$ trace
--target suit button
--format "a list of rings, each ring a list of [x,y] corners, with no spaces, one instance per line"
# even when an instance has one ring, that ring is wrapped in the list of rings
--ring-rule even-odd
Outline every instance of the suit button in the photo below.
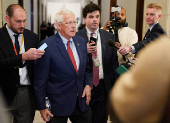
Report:
[[[14,85],[17,87],[18,87],[18,84]]]

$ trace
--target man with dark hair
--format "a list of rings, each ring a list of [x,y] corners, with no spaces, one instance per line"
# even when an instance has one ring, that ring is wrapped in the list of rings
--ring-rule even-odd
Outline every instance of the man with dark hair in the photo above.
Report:
[[[99,25],[100,19],[101,9],[96,4],[92,3],[91,3],[87,5],[86,5],[83,10],[83,19],[86,25],[87,26],[83,29],[77,32],[77,35],[83,37],[86,41],[87,45],[87,49],[90,62],[90,65],[93,70],[93,85],[91,101],[90,100],[90,105],[92,112],[92,123],[107,123],[108,115],[106,108],[107,110],[107,99],[109,91],[114,84],[115,80],[118,78],[118,74],[116,73],[116,69],[117,69],[119,65],[118,64],[117,54],[116,50],[108,45],[107,42],[110,39],[114,40],[114,35],[104,30],[99,29]],[[89,42],[90,38],[91,37],[96,38],[96,42],[96,46],[93,46],[95,42],[92,41],[92,43]]]
[[[33,74],[34,70],[33,65],[33,60],[40,58],[44,53],[44,51],[35,49],[35,46],[36,48],[38,42],[38,38],[36,34],[26,29],[25,30],[26,14],[24,8],[17,4],[11,4],[7,9],[5,18],[7,22],[0,30],[0,77],[1,79],[0,84],[2,91],[3,94],[7,104],[7,108],[5,108],[6,112],[14,123],[29,123],[33,122],[34,117],[35,113],[35,102],[32,85],[33,79]]]
[[[123,46],[131,46],[132,44],[137,43],[138,39],[138,36],[135,30],[128,27],[124,27],[120,26],[119,28],[118,26],[118,36],[119,42],[115,42],[115,43],[118,47]],[[123,25],[125,22],[126,24],[126,10],[122,7],[121,6],[121,11],[119,12],[115,12],[115,16],[118,17],[120,17],[120,20],[117,21],[117,23],[121,23]],[[118,52],[117,51],[118,55],[118,58],[119,64],[125,63],[126,61],[126,56],[124,57]],[[109,27],[111,26],[111,22],[113,21],[109,21],[104,25],[103,29],[109,31],[110,31]],[[114,34],[114,30],[112,29],[111,30]],[[127,57],[129,57],[128,55]],[[113,16],[114,18],[114,15]]]
[[[134,44],[131,46],[124,46],[120,47],[120,49],[118,50],[120,54],[125,55],[129,53],[129,52],[136,53],[142,49],[146,45],[156,39],[163,34],[166,34],[166,32],[161,26],[158,22],[159,20],[162,16],[161,11],[162,13],[162,7],[159,5],[155,3],[150,3],[147,7],[145,19],[146,19],[146,22],[149,26],[149,28],[142,41],[139,42]]]

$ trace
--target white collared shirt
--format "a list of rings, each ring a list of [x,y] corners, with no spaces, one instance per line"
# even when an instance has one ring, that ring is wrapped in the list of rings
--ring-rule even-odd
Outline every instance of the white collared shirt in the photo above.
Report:
[[[20,72],[22,72],[21,76],[20,77],[20,84],[23,85],[31,85],[28,75],[28,71],[26,67],[22,67],[24,68],[19,68]],[[9,29],[7,25],[6,26],[7,30],[14,44],[15,44],[15,39],[14,34],[17,34],[15,33],[10,29]],[[21,48],[22,38],[23,34],[19,34],[18,39],[20,47],[21,50]],[[25,52],[24,41],[23,39],[23,41],[22,49],[20,53],[21,54]]]
[[[91,33],[95,33],[93,35],[93,37],[97,39],[97,53],[99,60],[100,63],[99,68],[99,79],[104,79],[103,69],[102,56],[102,48],[100,35],[99,31],[99,27],[95,32],[92,32],[86,27],[87,32],[88,40],[90,40],[91,34]]]

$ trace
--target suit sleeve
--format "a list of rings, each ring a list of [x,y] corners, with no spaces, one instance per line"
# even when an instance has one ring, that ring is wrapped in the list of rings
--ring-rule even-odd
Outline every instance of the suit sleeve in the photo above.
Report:
[[[148,37],[146,38],[148,39],[145,39],[133,45],[135,47],[135,51],[136,53],[146,45],[152,41],[156,39],[160,36],[165,33],[162,28],[159,28],[152,30]]]
[[[46,86],[47,88],[48,79],[50,68],[50,54],[49,52],[50,48],[47,48],[45,54],[40,58],[36,60],[35,59],[34,66],[34,88],[36,99],[37,106],[37,110],[42,110],[46,108],[45,106]],[[43,45],[43,42],[42,41],[39,45],[40,47],[42,43]]]

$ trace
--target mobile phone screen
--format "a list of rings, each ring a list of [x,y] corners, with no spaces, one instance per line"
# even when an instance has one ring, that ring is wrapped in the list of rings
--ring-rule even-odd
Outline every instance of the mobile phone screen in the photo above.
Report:
[[[90,41],[89,41],[91,44],[93,40],[95,43],[95,44],[91,46],[95,46],[96,45],[97,39],[93,37],[90,37]]]
[[[38,49],[40,50],[44,50],[48,47],[46,43],[42,44]]]

